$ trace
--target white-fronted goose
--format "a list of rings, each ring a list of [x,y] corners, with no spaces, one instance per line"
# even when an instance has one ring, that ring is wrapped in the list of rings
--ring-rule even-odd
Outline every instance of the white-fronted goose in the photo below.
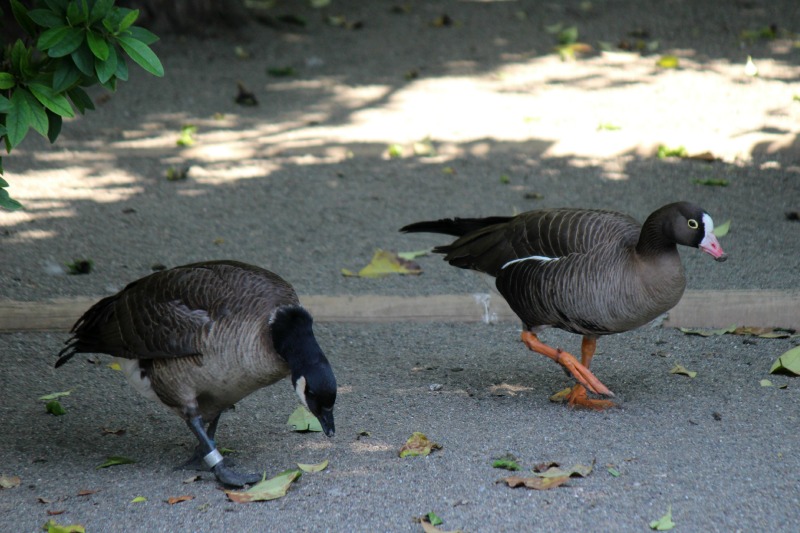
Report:
[[[192,264],[154,273],[131,283],[121,291],[96,303],[73,325],[72,334],[55,365],[59,367],[77,353],[103,353],[116,356],[132,386],[147,397],[161,402],[182,417],[199,441],[192,463],[204,462],[224,485],[238,486],[259,481],[261,474],[240,474],[227,467],[213,440],[221,413],[246,396],[289,375],[300,400],[319,420],[326,435],[334,435],[333,409],[337,392],[334,374],[312,331],[312,316],[301,306],[293,287],[277,275],[265,269],[234,261],[213,261]]]
[[[587,391],[607,396],[614,396],[589,370],[598,336],[627,331],[647,323],[676,305],[685,290],[684,271],[676,245],[698,247],[719,261],[727,259],[713,233],[713,220],[702,208],[686,201],[664,206],[652,213],[642,226],[630,216],[611,211],[568,208],[535,210],[512,217],[495,217],[476,219],[447,219],[414,223],[399,231],[441,233],[459,237],[450,244],[434,248],[434,252],[445,254],[445,260],[457,267],[479,271],[495,277],[497,288],[524,324],[522,339],[529,349],[551,358],[563,366],[578,382],[565,397],[569,405],[601,409],[615,405],[612,401],[587,398]],[[545,345],[536,336],[542,329],[551,326],[582,335],[581,363],[567,352]]]

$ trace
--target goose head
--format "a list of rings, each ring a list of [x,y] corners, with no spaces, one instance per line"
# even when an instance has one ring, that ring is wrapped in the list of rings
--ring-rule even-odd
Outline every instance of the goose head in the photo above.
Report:
[[[654,241],[661,240],[651,234],[650,229],[660,232],[663,239],[676,244],[698,248],[712,256],[715,260],[721,262],[726,260],[727,256],[723,251],[717,238],[713,233],[714,223],[710,215],[700,207],[689,202],[679,202],[664,206],[651,214],[643,226],[642,239],[652,238]]]
[[[303,405],[318,419],[325,434],[329,437],[334,436],[335,428],[333,410],[337,392],[337,385],[331,366],[315,339],[312,329],[313,319],[306,310],[298,306],[282,306],[275,311],[270,320],[270,327],[273,344],[277,353],[287,362],[291,370],[291,379],[293,387]]]

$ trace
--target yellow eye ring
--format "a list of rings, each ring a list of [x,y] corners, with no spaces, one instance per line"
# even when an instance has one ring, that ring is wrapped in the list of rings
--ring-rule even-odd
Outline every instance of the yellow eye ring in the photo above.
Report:
[[[689,219],[688,222],[688,226],[692,229],[697,229],[699,226],[698,222],[694,219]]]

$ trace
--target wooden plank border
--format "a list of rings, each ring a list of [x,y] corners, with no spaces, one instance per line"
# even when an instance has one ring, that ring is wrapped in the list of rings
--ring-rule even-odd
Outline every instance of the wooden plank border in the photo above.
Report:
[[[513,321],[518,320],[500,295],[477,294],[414,296],[347,295],[343,296],[301,295],[302,301],[318,322],[384,323],[391,322],[480,322]],[[800,330],[800,292],[786,291],[733,290],[729,291],[687,291],[680,303],[669,313],[664,325],[670,327],[723,327],[733,324],[737,325],[783,327]],[[83,312],[101,297],[81,297],[40,302],[0,300],[0,332],[31,331],[67,331]]]

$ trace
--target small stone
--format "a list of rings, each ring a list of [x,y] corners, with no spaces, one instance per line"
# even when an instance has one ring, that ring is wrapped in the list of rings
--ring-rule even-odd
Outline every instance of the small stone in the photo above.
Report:
[[[434,392],[437,391],[439,391],[443,389],[443,385],[438,383],[434,383],[429,385],[429,389]]]

